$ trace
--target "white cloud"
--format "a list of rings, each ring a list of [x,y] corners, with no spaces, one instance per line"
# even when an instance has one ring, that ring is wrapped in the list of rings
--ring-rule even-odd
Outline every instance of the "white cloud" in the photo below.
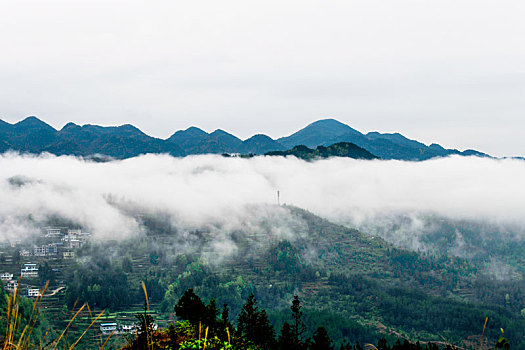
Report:
[[[304,208],[336,222],[357,225],[368,223],[371,218],[410,213],[429,213],[456,219],[488,220],[496,223],[525,224],[522,213],[525,203],[525,188],[521,185],[525,174],[525,162],[517,160],[501,160],[454,157],[418,162],[388,161],[362,161],[343,158],[306,162],[294,158],[258,157],[250,159],[228,158],[213,155],[178,158],[161,155],[150,155],[119,161],[104,163],[87,162],[74,157],[39,156],[22,156],[15,154],[3,154],[0,161],[0,238],[9,239],[35,229],[30,217],[38,224],[47,217],[55,215],[74,221],[93,231],[96,237],[116,239],[138,234],[140,229],[136,213],[167,215],[175,227],[187,229],[207,228],[225,240],[236,230],[246,233],[261,233],[290,238],[304,231],[304,224],[289,216],[285,208],[275,206],[277,200],[276,191],[280,189],[282,202]]]

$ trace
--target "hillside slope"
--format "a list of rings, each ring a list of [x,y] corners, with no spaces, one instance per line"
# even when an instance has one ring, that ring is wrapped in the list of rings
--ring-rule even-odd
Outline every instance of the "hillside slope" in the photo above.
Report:
[[[229,232],[226,227],[206,227],[193,231],[185,231],[171,226],[169,218],[140,214],[147,236],[123,242],[95,243],[79,251],[79,261],[66,275],[67,291],[66,298],[72,305],[81,295],[103,309],[109,301],[111,308],[124,308],[140,303],[142,298],[140,283],[145,277],[152,303],[157,303],[162,312],[170,313],[178,299],[190,287],[205,300],[216,299],[217,305],[229,304],[231,317],[235,318],[248,295],[253,292],[279,329],[293,295],[299,295],[308,315],[316,315],[316,326],[322,318],[333,339],[363,342],[379,334],[416,340],[440,340],[444,337],[451,342],[459,344],[478,334],[486,317],[491,319],[484,334],[491,339],[497,338],[501,327],[517,347],[524,345],[525,323],[520,313],[525,287],[522,281],[514,285],[484,280],[477,266],[465,259],[436,255],[428,255],[397,248],[383,240],[331,222],[299,208],[287,206],[271,207],[251,208],[255,216],[257,211],[287,213],[286,227],[272,215],[258,223],[258,227],[248,226],[243,230]],[[106,292],[113,293],[116,287],[104,275],[119,279],[118,289],[127,291],[126,298],[114,299],[101,298]],[[491,289],[508,298],[491,298]],[[95,294],[90,286],[98,283],[102,289]],[[220,231],[221,242],[215,241]],[[125,265],[127,273],[121,272]]]

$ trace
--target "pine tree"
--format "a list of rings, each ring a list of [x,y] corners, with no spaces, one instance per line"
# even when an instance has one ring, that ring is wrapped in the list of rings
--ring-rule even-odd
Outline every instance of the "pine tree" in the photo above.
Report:
[[[221,315],[221,320],[223,324],[229,324],[229,308],[227,304],[225,304],[227,303],[223,304],[223,309]]]
[[[278,348],[281,350],[286,350],[295,349],[295,345],[294,341],[291,327],[289,323],[285,322],[282,327],[281,330],[281,335],[279,336],[278,343]]]
[[[265,310],[259,311],[257,306],[257,302],[254,295],[252,293],[248,298],[247,302],[243,306],[238,318],[238,331],[242,337],[256,345],[262,346],[264,348],[272,348],[275,342],[274,335],[274,331],[273,327],[269,321]]]
[[[273,326],[270,322],[267,315],[266,311],[262,310],[259,314],[257,320],[257,324],[255,338],[255,343],[261,345],[266,348],[273,349],[275,345],[275,334]]]
[[[237,328],[240,334],[244,335],[248,338],[252,331],[255,327],[257,320],[257,309],[256,300],[254,294],[250,294],[247,301],[243,306],[241,311],[239,314],[237,324]]]
[[[293,339],[294,345],[294,349],[300,349],[304,348],[304,343],[302,337],[306,330],[306,326],[302,320],[302,314],[300,302],[298,296],[294,296],[292,303],[291,309],[293,321],[291,328]]]
[[[177,316],[182,319],[188,320],[191,324],[196,325],[204,319],[206,312],[206,306],[199,297],[193,291],[190,287],[183,295],[179,300],[177,304],[174,309]]]
[[[389,347],[387,346],[387,342],[385,338],[381,338],[378,343],[377,349],[380,350],[389,350]],[[399,340],[398,341],[399,343]]]
[[[333,350],[332,341],[328,335],[328,334],[325,328],[321,326],[317,328],[316,332],[314,333],[313,342],[310,348],[312,350]]]
[[[205,308],[205,313],[202,322],[207,326],[214,330],[217,328],[218,324],[217,319],[219,312],[218,308],[217,307],[215,299],[211,299],[207,306]]]
[[[221,316],[218,327],[218,333],[220,334],[220,338],[224,340],[228,340],[228,332],[232,332],[233,328],[234,329],[232,324],[229,319],[229,308],[227,304],[224,304],[222,309]]]
[[[154,330],[154,320],[152,316],[148,312],[147,304],[145,301],[143,309],[145,311],[142,313],[138,313],[135,315],[138,320],[138,325],[139,325],[136,338],[132,342],[132,349],[148,349],[153,348],[153,344],[154,342],[153,338]]]

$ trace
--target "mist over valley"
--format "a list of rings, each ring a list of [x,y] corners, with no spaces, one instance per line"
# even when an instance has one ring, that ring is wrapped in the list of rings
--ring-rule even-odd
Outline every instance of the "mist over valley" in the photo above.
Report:
[[[525,1],[515,0],[368,1],[295,0],[279,1],[46,1],[0,1],[0,79],[0,347],[4,350],[198,350],[525,350],[525,98]]]
[[[205,298],[228,304],[234,317],[242,312],[241,303],[253,292],[277,328],[283,326],[287,301],[298,293],[308,308],[306,322],[313,333],[319,312],[325,313],[328,333],[337,343],[347,339],[343,327],[354,329],[353,342],[381,336],[415,338],[439,341],[440,334],[449,334],[450,342],[468,344],[478,327],[474,324],[462,324],[459,331],[450,332],[448,326],[459,320],[446,314],[458,310],[482,321],[488,312],[493,320],[518,334],[524,295],[525,224],[521,209],[525,204],[525,190],[520,185],[525,175],[525,161],[453,154],[417,161],[371,158],[361,160],[362,148],[337,143],[334,147],[311,149],[298,147],[265,155],[209,154],[177,157],[167,154],[147,154],[119,160],[101,155],[83,156],[5,152],[0,157],[0,236],[4,266],[15,275],[17,262],[37,263],[39,283],[49,280],[54,291],[61,291],[60,302],[72,308],[79,297],[93,307],[114,310],[119,324],[127,324],[118,311],[136,307],[141,298],[140,285],[144,281],[152,302],[158,310],[161,324],[173,322],[169,312],[189,287]],[[394,318],[395,313],[410,317],[421,311],[434,314],[432,323],[420,324]],[[21,279],[28,290],[39,290],[35,280]],[[402,303],[411,303],[415,306],[393,312]],[[322,303],[333,305],[328,315]],[[373,300],[365,306],[362,298]],[[488,331],[496,337],[496,328]]]

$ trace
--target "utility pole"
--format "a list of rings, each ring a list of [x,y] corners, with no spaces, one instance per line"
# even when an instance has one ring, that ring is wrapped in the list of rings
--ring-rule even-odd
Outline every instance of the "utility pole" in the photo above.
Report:
[[[277,190],[277,194],[278,204],[280,207],[280,192],[281,191]]]

